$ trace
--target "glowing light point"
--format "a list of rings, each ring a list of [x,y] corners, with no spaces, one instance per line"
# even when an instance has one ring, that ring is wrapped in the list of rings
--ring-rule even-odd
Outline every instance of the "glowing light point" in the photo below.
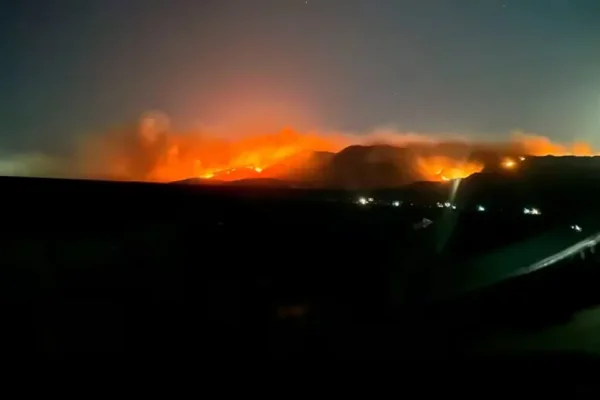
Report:
[[[577,232],[581,232],[582,230],[582,228],[578,225],[572,225],[571,228],[572,229],[576,231]]]
[[[541,211],[539,209],[535,208],[524,208],[523,212],[524,214],[533,215],[541,215]]]
[[[502,161],[501,166],[506,169],[512,169],[516,166],[516,162],[513,159],[507,158]]]
[[[400,206],[400,202],[398,201],[393,201],[392,205],[395,207],[399,207]]]
[[[358,203],[362,205],[366,205],[368,202],[366,198],[362,197],[361,196],[358,200]]]
[[[485,211],[485,207],[481,205],[478,205],[477,207],[477,211],[482,212],[484,212]]]

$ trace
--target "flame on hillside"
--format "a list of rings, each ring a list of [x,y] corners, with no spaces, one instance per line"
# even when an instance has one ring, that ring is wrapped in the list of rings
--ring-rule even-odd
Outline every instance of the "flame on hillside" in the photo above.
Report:
[[[233,139],[222,138],[202,132],[177,133],[170,130],[167,118],[160,114],[153,113],[143,117],[139,127],[118,130],[105,135],[88,138],[83,142],[80,160],[80,165],[87,177],[158,182],[169,182],[192,177],[230,181],[256,177],[275,177],[303,168],[312,152],[318,151],[337,152],[348,144],[341,136],[326,136],[309,133],[301,134],[290,129],[285,129],[279,132],[244,136]],[[281,170],[283,163],[286,167],[285,172]]]
[[[445,156],[431,156],[427,157],[418,157],[417,159],[418,169],[425,180],[432,181],[446,181],[463,178],[467,177],[475,173],[480,172],[484,169],[484,164],[477,161],[462,160]]]
[[[192,176],[207,179],[215,179],[229,181],[257,177],[275,177],[279,174],[288,173],[295,169],[302,167],[306,157],[301,157],[315,151],[323,151],[336,152],[345,146],[332,138],[324,138],[311,134],[300,134],[288,128],[278,133],[253,136],[233,141],[221,139],[205,139],[193,135],[183,136],[172,136],[167,146],[166,157],[159,158],[150,172],[148,179],[154,181],[171,181]],[[288,163],[286,171],[276,171],[272,168],[284,162]]]
[[[181,180],[193,177],[223,181],[231,181],[249,178],[285,178],[318,174],[321,167],[313,156],[317,152],[335,153],[352,144],[386,143],[396,147],[403,147],[409,150],[411,157],[393,164],[398,168],[410,170],[415,180],[446,181],[465,177],[484,170],[489,160],[478,159],[473,155],[480,151],[496,154],[498,167],[518,171],[519,162],[527,155],[597,155],[587,143],[576,143],[569,145],[555,143],[542,136],[519,134],[504,143],[486,144],[463,141],[458,144],[459,152],[449,150],[457,144],[421,135],[392,133],[365,135],[321,134],[316,132],[300,133],[287,128],[279,132],[240,136],[236,139],[224,139],[205,133],[175,133],[170,129],[168,118],[161,114],[154,113],[144,116],[137,127],[113,132],[85,140],[79,156],[78,172],[85,177],[92,178],[165,182]]]

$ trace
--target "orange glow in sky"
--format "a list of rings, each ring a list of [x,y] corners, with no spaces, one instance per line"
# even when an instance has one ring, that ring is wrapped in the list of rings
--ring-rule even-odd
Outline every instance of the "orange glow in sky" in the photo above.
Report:
[[[367,143],[374,137],[367,135],[324,134],[317,132],[302,133],[291,129],[285,129],[271,133],[211,135],[204,132],[178,133],[171,130],[166,117],[159,115],[150,115],[143,118],[133,135],[129,132],[118,132],[97,137],[86,143],[86,151],[81,153],[86,177],[109,179],[171,182],[195,177],[223,181],[232,181],[250,178],[285,178],[295,174],[310,172],[314,175],[322,165],[313,161],[315,152],[337,153],[349,145]],[[484,170],[484,162],[466,157],[458,157],[445,147],[435,145],[444,143],[425,136],[400,134],[391,132],[382,140],[379,135],[376,143],[408,148],[410,155],[396,164],[396,168],[409,170],[411,179],[434,181],[448,181],[466,177]],[[484,147],[497,155],[512,154],[499,162],[504,169],[516,169],[525,155],[595,155],[590,145],[583,143],[575,143],[571,145],[557,144],[542,136],[519,135],[506,142]],[[463,154],[472,154],[479,144],[465,142],[462,146],[469,150]]]

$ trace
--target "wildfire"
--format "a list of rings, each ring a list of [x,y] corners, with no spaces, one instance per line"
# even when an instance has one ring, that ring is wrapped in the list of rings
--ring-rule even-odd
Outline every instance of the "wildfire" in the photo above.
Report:
[[[222,139],[208,139],[194,135],[180,135],[172,137],[167,157],[160,158],[153,167],[149,179],[153,181],[165,182],[194,177],[226,181],[260,177],[274,177],[303,167],[302,162],[306,160],[303,155],[317,151],[324,151],[335,152],[341,150],[345,144],[335,138],[322,137],[310,134],[301,134],[289,129],[277,133],[252,136],[233,141]],[[280,170],[285,163],[285,171]]]
[[[557,156],[566,156],[570,155],[575,156],[589,156],[600,155],[600,153],[593,150],[591,145],[583,142],[575,142],[571,144],[565,144],[555,143],[546,137],[519,133],[514,135],[513,142],[517,147],[521,148],[524,154],[535,156],[546,156],[550,155]]]
[[[436,141],[430,138],[413,134],[359,135],[327,135],[316,133],[301,133],[288,129],[273,133],[236,136],[227,134],[228,140],[205,133],[179,133],[171,131],[167,117],[149,113],[134,130],[114,132],[87,140],[80,154],[83,170],[80,174],[88,178],[94,178],[170,182],[194,177],[222,181],[231,181],[250,178],[269,178],[307,176],[321,173],[326,166],[315,156],[316,152],[326,152],[332,155],[353,144],[393,144],[387,147],[403,147],[409,151],[401,153],[385,151],[371,153],[364,161],[365,168],[380,163],[394,165],[403,177],[404,181],[425,180],[442,182],[463,178],[482,171],[489,159],[474,158],[478,150],[498,156],[499,167],[516,171],[525,156],[564,155],[595,155],[592,147],[584,143],[575,143],[571,145],[557,144],[544,137],[520,134],[505,143],[489,144]],[[336,175],[352,186],[354,177],[361,175],[361,169],[335,170]],[[376,181],[381,174],[375,168],[370,175]],[[401,160],[393,159],[394,154],[405,154]]]
[[[505,169],[514,169],[516,166],[517,165],[514,159],[507,157],[505,158],[504,158],[501,164],[501,166]]]
[[[422,156],[417,158],[417,167],[424,180],[435,181],[448,181],[467,177],[475,173],[483,171],[484,166],[481,162],[462,160],[444,156]]]
[[[214,170],[207,171],[197,176],[203,179],[216,179],[224,181],[229,181],[259,177],[263,170],[263,168],[251,166],[245,166],[234,168],[230,168]]]

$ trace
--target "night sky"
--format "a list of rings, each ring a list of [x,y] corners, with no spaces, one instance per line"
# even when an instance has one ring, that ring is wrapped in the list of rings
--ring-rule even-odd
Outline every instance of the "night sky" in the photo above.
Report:
[[[137,118],[145,110],[160,109],[171,116],[177,126],[185,129],[207,124],[242,124],[249,120],[269,119],[269,124],[360,132],[384,125],[397,127],[400,131],[467,133],[498,139],[515,128],[540,133],[557,140],[585,139],[600,146],[600,0],[159,0],[10,0],[2,2],[0,46],[3,56],[0,65],[0,148],[5,152],[42,151],[64,151],[78,134],[107,128]]]

